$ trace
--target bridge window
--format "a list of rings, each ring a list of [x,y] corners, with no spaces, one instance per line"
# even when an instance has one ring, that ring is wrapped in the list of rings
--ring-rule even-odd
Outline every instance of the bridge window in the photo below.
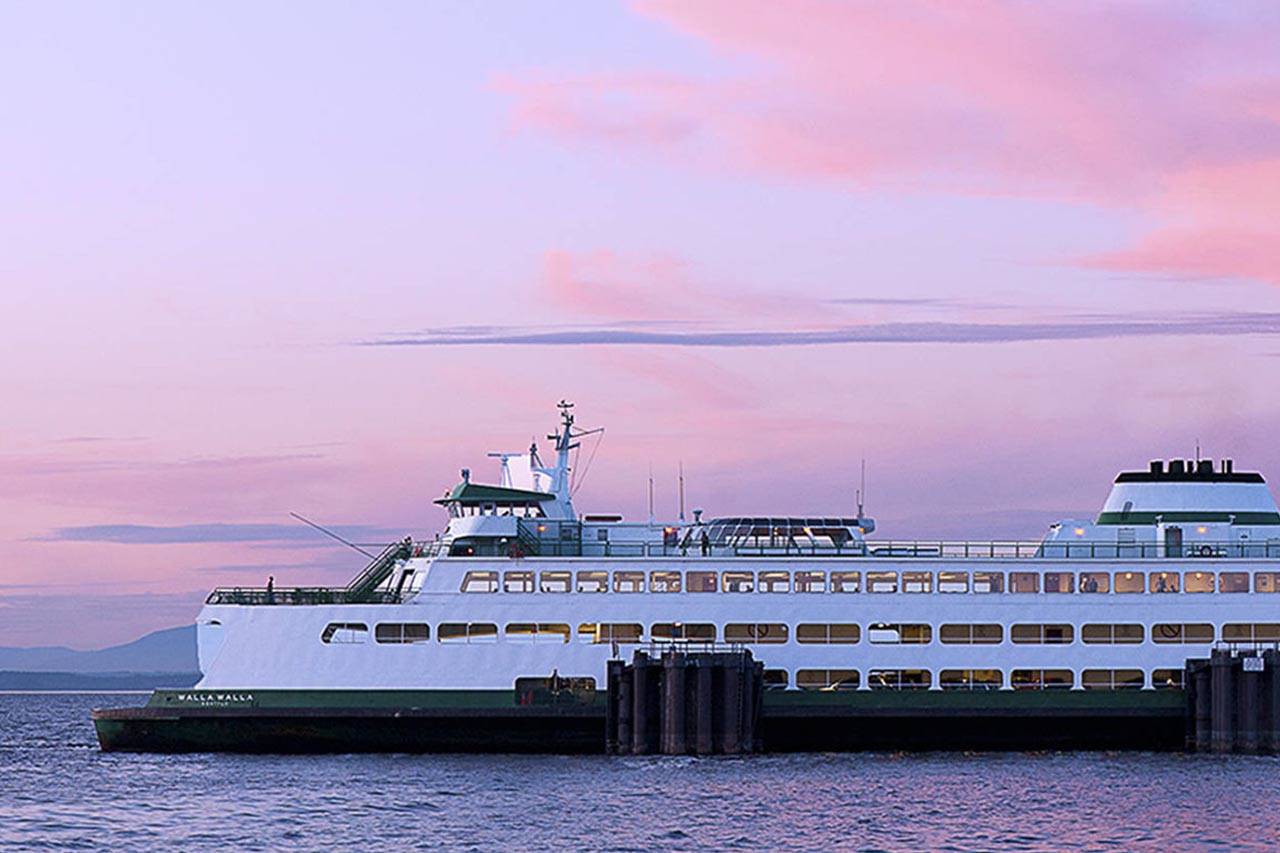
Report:
[[[650,576],[650,591],[656,593],[680,593],[682,584],[682,576],[680,572],[674,571],[651,571]]]
[[[1047,593],[1070,593],[1074,591],[1074,575],[1070,572],[1046,572],[1044,575],[1044,591]]]
[[[796,684],[800,689],[829,691],[854,690],[859,687],[860,678],[858,670],[848,669],[801,669],[796,672]]]
[[[1158,623],[1152,626],[1151,635],[1152,642],[1166,644],[1211,643],[1214,639],[1214,629],[1211,624],[1201,623]]]
[[[1018,624],[1011,627],[1011,641],[1018,644],[1069,644],[1073,642],[1074,636],[1074,627],[1069,624]]]
[[[860,638],[860,626],[852,623],[805,623],[797,625],[796,641],[805,644],[856,644]]]
[[[568,643],[570,638],[570,626],[562,623],[509,623],[505,626],[504,635],[506,640],[512,642],[537,643]]]
[[[582,593],[603,593],[608,591],[608,573],[604,571],[578,571],[577,576],[577,592]]]
[[[973,592],[983,594],[1004,592],[1004,572],[976,571],[973,574]]]
[[[890,571],[868,571],[867,576],[867,592],[872,593],[896,593],[898,589],[898,577],[896,572]]]
[[[530,571],[508,571],[503,573],[503,591],[507,593],[532,593],[534,588],[534,573]]]
[[[906,690],[911,689],[929,689],[931,682],[931,674],[928,670],[918,669],[879,669],[868,672],[868,686],[872,689]]]
[[[707,623],[678,623],[656,623],[651,626],[651,639],[657,641],[683,641],[714,642],[716,638],[716,625]]]
[[[1141,689],[1144,685],[1144,674],[1142,670],[1130,669],[1087,669],[1082,672],[1081,684],[1084,689],[1101,690],[1134,689]]]
[[[463,578],[460,590],[464,593],[493,593],[498,591],[498,573],[494,571],[468,571]]]
[[[859,571],[833,571],[831,574],[831,584],[832,592],[844,594],[859,592],[861,575]],[[870,575],[868,575],[868,581],[870,581]]]
[[[367,625],[363,623],[347,622],[335,622],[327,625],[322,632],[321,637],[322,642],[328,644],[355,644],[367,642],[368,630]]]
[[[962,571],[944,571],[938,573],[938,589],[940,593],[967,593],[969,589],[969,573]]]
[[[691,571],[686,574],[687,591],[691,593],[713,593],[717,591],[718,585],[717,573],[713,571]]]
[[[1116,572],[1114,576],[1114,589],[1116,593],[1139,593],[1143,592],[1144,586],[1144,574],[1141,572]]]
[[[826,573],[821,571],[796,571],[795,576],[795,588],[798,593],[823,593],[826,589]]]
[[[1003,676],[1000,670],[953,670],[941,670],[939,681],[940,687],[945,690],[995,690],[1001,688],[1003,681]]]
[[[1220,593],[1245,593],[1249,592],[1249,577],[1247,572],[1220,572],[1218,578],[1218,588]]]
[[[791,584],[790,573],[783,571],[761,571],[758,577],[761,591],[767,593],[790,593]]]
[[[1003,627],[999,624],[945,624],[940,627],[940,641],[945,644],[1000,644],[1003,639]]]
[[[784,669],[765,669],[763,672],[763,685],[765,690],[774,690],[785,689],[789,683],[788,672]]]
[[[1184,669],[1157,669],[1152,671],[1152,686],[1157,689],[1181,689],[1184,684]]]
[[[1186,572],[1184,576],[1184,590],[1188,593],[1210,593],[1214,592],[1214,575],[1210,572]]]
[[[578,627],[578,636],[580,641],[587,643],[637,643],[641,641],[642,633],[642,625],[634,623],[581,623]]]
[[[443,623],[437,626],[437,640],[441,643],[457,643],[480,644],[497,642],[497,624],[487,623]]]
[[[1179,574],[1175,572],[1152,572],[1149,577],[1149,591],[1152,593],[1175,593],[1179,591]]]
[[[1014,593],[1039,593],[1040,574],[1033,572],[1012,572],[1009,577],[1010,579],[1010,591]]]
[[[1273,593],[1280,592],[1280,572],[1256,572],[1254,576],[1255,586],[1254,591],[1258,593]]]
[[[725,626],[725,641],[733,643],[747,643],[776,644],[787,643],[789,631],[787,624],[777,623],[730,623]]]
[[[1222,640],[1226,642],[1275,642],[1280,641],[1280,624],[1274,623],[1230,623],[1222,625]]]
[[[1072,671],[1063,669],[1015,669],[1011,674],[1010,685],[1015,689],[1069,689],[1073,686],[1074,678]]]
[[[429,642],[430,634],[429,626],[424,623],[380,623],[375,626],[375,642],[382,644],[407,644]]]
[[[868,626],[868,641],[874,644],[927,644],[931,642],[932,636],[931,625],[924,624],[874,623]]]
[[[614,571],[613,576],[613,590],[617,593],[644,593],[645,577],[644,571]]]
[[[572,582],[571,573],[566,571],[543,571],[540,576],[540,590],[545,593],[567,593],[571,591]]]
[[[902,579],[903,591],[907,593],[927,593],[931,592],[933,579],[932,572],[924,571],[907,571],[902,573]]]
[[[1144,629],[1141,624],[1087,624],[1082,627],[1081,634],[1081,640],[1086,644],[1139,644],[1143,641]]]
[[[1080,577],[1079,592],[1084,593],[1108,593],[1110,590],[1110,575],[1105,572],[1081,572]]]
[[[723,588],[725,592],[738,593],[748,593],[753,591],[754,587],[754,573],[750,572],[734,571],[727,571],[723,573]]]

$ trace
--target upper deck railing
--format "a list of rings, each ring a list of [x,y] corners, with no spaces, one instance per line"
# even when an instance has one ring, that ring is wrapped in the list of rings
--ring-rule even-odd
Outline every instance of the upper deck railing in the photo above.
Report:
[[[391,591],[376,591],[353,594],[346,588],[312,587],[278,588],[262,587],[221,587],[212,591],[206,599],[206,604],[235,605],[306,605],[329,604],[393,604],[401,601],[401,596]]]

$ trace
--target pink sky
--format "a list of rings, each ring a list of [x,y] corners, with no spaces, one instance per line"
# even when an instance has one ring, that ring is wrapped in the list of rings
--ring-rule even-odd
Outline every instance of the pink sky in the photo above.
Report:
[[[886,536],[1038,536],[1053,517],[1096,510],[1115,471],[1194,448],[1279,476],[1280,233],[1280,11],[1265,3],[861,3],[713,0],[627,3],[314,5],[30,4],[0,10],[0,31],[17,35],[0,54],[5,133],[0,136],[0,386],[0,645],[98,646],[189,620],[212,585],[342,583],[361,561],[291,521],[292,510],[372,540],[438,531],[444,520],[430,501],[466,467],[491,476],[485,451],[520,449],[553,426],[555,400],[575,399],[582,423],[609,428],[578,503],[643,516],[647,468],[656,470],[659,505],[674,513],[675,467],[684,460],[690,502],[713,514],[848,511],[860,457],[870,466],[870,507]]]

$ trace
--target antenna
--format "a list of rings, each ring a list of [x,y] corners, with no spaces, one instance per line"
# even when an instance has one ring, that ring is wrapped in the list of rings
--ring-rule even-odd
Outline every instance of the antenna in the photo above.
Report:
[[[864,456],[861,461],[861,471],[860,488],[856,491],[857,511],[857,515],[859,520],[863,518],[864,514],[865,489],[866,477],[866,461]]]
[[[652,463],[649,464],[648,487],[648,517],[651,525],[654,520],[654,485],[652,469]]]
[[[359,552],[369,558],[374,559],[375,555],[322,526],[309,520],[296,512],[290,512],[289,515],[314,529]]]
[[[1198,467],[1201,457],[1201,452],[1200,443],[1198,437],[1195,440],[1195,457]]]
[[[679,495],[679,513],[678,518],[681,523],[685,522],[685,505],[684,480],[683,465],[682,460],[679,463],[678,489]]]

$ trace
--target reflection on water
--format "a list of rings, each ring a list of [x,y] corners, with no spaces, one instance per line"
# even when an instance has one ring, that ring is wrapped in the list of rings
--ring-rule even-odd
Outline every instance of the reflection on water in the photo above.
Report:
[[[240,849],[391,847],[670,849],[791,847],[860,850],[993,850],[1272,849],[1280,835],[1279,758],[1137,754],[827,754],[715,759],[376,755],[362,756],[101,755],[97,750],[87,712],[92,706],[141,703],[141,697],[0,695],[0,844],[127,848]]]

